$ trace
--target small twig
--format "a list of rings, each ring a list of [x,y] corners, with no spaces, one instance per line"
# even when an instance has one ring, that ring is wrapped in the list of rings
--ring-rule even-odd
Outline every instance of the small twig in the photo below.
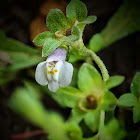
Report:
[[[12,140],[26,139],[34,136],[43,134],[46,133],[42,130],[35,130],[37,131],[33,131],[19,134],[12,135]]]

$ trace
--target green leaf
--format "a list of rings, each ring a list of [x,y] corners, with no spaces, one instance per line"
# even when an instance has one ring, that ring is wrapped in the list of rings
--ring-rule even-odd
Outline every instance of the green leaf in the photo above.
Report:
[[[36,49],[34,49],[30,46],[26,45],[23,43],[17,40],[9,38],[6,38],[4,41],[0,40],[0,50],[7,52],[17,52],[20,53],[18,52],[24,53],[31,54],[34,55],[32,54],[39,55],[40,55],[40,51]]]
[[[127,36],[137,31],[140,31],[140,17],[139,19],[140,11],[140,7],[139,9],[140,1],[138,0],[124,0],[124,2],[120,7],[118,10],[112,17],[108,22],[106,26],[98,36],[96,34],[91,38],[90,43],[90,49],[94,51],[95,52],[97,52],[113,43],[114,42],[121,39],[122,38]]]
[[[120,85],[124,80],[125,79],[124,76],[111,76],[107,82],[106,80],[106,87],[109,89],[113,88]]]
[[[140,103],[136,105],[135,105],[133,109],[133,119],[134,123],[136,123],[140,121]]]
[[[97,17],[95,16],[89,16],[83,21],[78,23],[78,25],[81,24],[90,24],[96,21]]]
[[[48,14],[47,17],[46,21],[48,29],[52,31],[53,32],[59,31],[62,30],[62,31],[68,28],[69,26],[69,24],[66,18],[61,10],[57,9],[51,9]]]
[[[65,41],[68,42],[72,42],[76,41],[80,39],[80,29],[76,26],[74,26],[72,31],[72,35],[69,36],[65,38]]]
[[[9,107],[20,114],[25,116],[26,118],[27,119],[31,121],[33,123],[40,126],[44,126],[45,118],[46,117],[44,109],[40,102],[35,99],[37,98],[33,98],[35,97],[29,95],[28,92],[29,92],[28,90],[24,88],[19,88],[21,89],[17,89],[12,96],[8,103]]]
[[[48,56],[58,48],[62,43],[63,42],[58,39],[54,38],[48,38],[45,43],[42,50],[42,57],[47,57]]]
[[[119,98],[118,103],[120,106],[131,107],[136,105],[138,101],[136,97],[131,93],[126,93],[128,94],[124,94]]]
[[[99,110],[93,110],[95,111],[90,111],[85,115],[84,120],[86,124],[92,132],[96,132],[98,130],[99,122],[99,117],[100,119],[99,114],[100,116]]]
[[[110,20],[107,25],[101,33],[102,38],[103,36],[104,43],[103,45],[104,47],[109,45],[117,40],[118,40],[128,35],[140,30],[140,17],[139,19],[140,11],[140,7],[139,9],[140,1],[138,0],[125,0],[124,3],[118,10]]]
[[[41,33],[35,37],[35,39],[33,41],[34,44],[38,46],[43,46],[47,39],[50,38],[54,38],[55,36],[55,34],[48,31]]]
[[[99,138],[105,140],[123,140],[124,136],[125,138],[125,133],[124,129],[119,126],[119,122],[115,119],[112,119],[108,124],[104,125],[104,127],[100,130],[100,134]],[[119,135],[116,135],[117,134]]]
[[[18,41],[10,38],[5,38],[5,40],[0,40],[0,50],[6,52],[8,52],[6,53],[10,56],[11,62],[12,64],[7,66],[5,70],[8,71],[13,70],[17,70],[32,66],[37,64],[41,61],[43,61],[43,60],[40,56],[40,51],[36,49],[31,48],[31,46],[26,45],[21,42]]]
[[[86,94],[93,93],[96,97],[96,94],[102,94],[103,86],[103,84],[101,76],[97,70],[91,65],[86,63],[82,65],[79,71],[78,78],[78,85],[79,89],[85,93],[85,94],[88,93]]]
[[[117,103],[117,99],[112,92],[108,91],[106,91],[103,96],[100,102],[99,103],[100,108],[103,110],[107,110],[108,111],[112,110],[116,107]]]
[[[6,67],[8,68],[5,70],[10,71],[22,69],[36,65],[43,60],[40,56],[32,55],[24,53],[15,52],[11,52],[11,54],[9,51],[9,54],[12,60],[12,64]]]
[[[78,23],[77,25],[80,29],[82,33],[83,31],[83,30],[86,25],[86,24],[90,24],[96,21],[97,17],[96,19],[96,16],[88,16],[87,19],[86,19],[83,21]]]
[[[59,89],[56,94],[58,94],[53,96],[57,96],[55,98],[57,102],[63,106],[67,107],[74,108],[75,106],[78,102],[83,96],[83,93],[79,90],[75,88],[71,87],[66,87],[62,88],[59,88]]]
[[[135,73],[137,74],[135,75],[131,85],[131,91],[135,96],[139,97],[140,95],[140,71],[139,73]]]
[[[21,115],[25,118],[30,121],[34,124],[44,129],[49,135],[49,139],[56,140],[65,139],[63,140],[68,140],[68,138],[65,133],[65,125],[63,120],[61,116],[56,113],[47,111],[43,106],[39,100],[37,100],[37,98],[32,95],[34,94],[30,94],[28,89],[24,88],[20,88],[15,91],[8,103],[9,107]],[[54,127],[55,129],[57,131],[54,131]]]
[[[72,109],[71,114],[71,115],[68,121],[71,122],[77,123],[77,124],[83,119],[87,112],[85,112],[81,110],[80,110],[78,106],[76,106],[76,107]]]
[[[68,19],[72,24],[76,19],[80,22],[85,20],[87,16],[87,9],[84,3],[78,0],[71,0],[71,1],[68,5],[66,9],[66,15]]]
[[[103,40],[102,36],[98,33],[99,34],[95,34],[90,40],[89,43],[89,47],[92,51],[96,52],[100,50],[102,48],[103,44]]]
[[[31,95],[32,96],[33,96],[38,99],[41,99],[43,95],[41,92],[40,85],[36,83],[34,83],[30,81],[24,81],[24,84],[27,89]]]
[[[67,123],[66,126],[66,130],[65,130],[68,136],[71,140],[81,140],[82,136],[82,131],[80,127],[75,123]]]

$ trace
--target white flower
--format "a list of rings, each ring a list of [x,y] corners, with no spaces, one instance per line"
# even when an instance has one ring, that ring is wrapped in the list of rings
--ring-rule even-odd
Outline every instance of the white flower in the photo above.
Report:
[[[65,62],[66,56],[66,50],[62,48],[58,48],[49,56],[48,56],[47,60],[40,63],[37,66],[35,74],[35,78],[38,84],[39,83],[41,85],[48,85],[49,90],[53,92],[56,92],[59,87],[65,87],[69,85],[72,79],[73,71],[73,67],[71,63]]]

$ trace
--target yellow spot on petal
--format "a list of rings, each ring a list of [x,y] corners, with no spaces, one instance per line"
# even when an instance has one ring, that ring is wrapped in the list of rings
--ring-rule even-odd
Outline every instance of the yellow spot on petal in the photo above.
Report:
[[[51,71],[47,71],[48,74],[51,74]]]
[[[53,76],[57,71],[57,70],[56,68],[53,72]]]
[[[47,66],[50,68],[51,68],[51,66]]]

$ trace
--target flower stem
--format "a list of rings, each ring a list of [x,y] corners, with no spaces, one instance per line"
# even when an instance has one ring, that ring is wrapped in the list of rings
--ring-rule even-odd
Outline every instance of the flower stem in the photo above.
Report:
[[[87,56],[91,56],[92,58],[96,63],[100,69],[102,74],[103,80],[103,81],[107,81],[109,79],[109,75],[105,65],[101,59],[95,54],[97,53],[94,53],[94,52],[90,50],[85,47],[81,50],[81,53],[87,55]]]
[[[105,112],[106,111],[102,110],[100,112],[100,117],[99,130],[101,130],[101,129],[104,125],[105,116]]]
[[[100,69],[102,74],[103,80],[104,82],[108,80],[109,79],[109,75],[107,70],[106,67],[103,62],[94,52],[90,50],[85,47],[84,47],[81,52],[83,54],[89,56],[89,54],[96,63]],[[105,116],[105,112],[106,111],[102,110],[100,111],[100,115],[99,132],[103,126],[104,126]],[[99,134],[100,132],[97,133]]]

